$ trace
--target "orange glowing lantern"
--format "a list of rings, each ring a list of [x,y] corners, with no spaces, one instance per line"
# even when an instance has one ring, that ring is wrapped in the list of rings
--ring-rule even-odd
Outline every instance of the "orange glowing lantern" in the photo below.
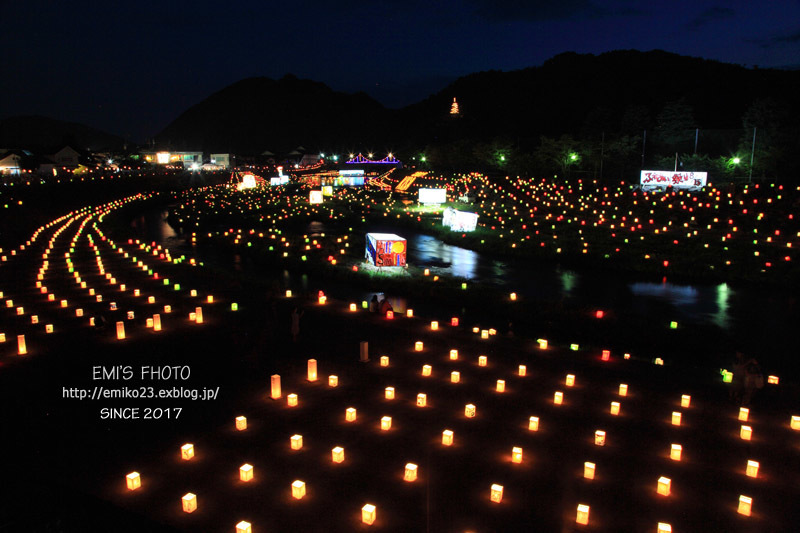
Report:
[[[451,430],[447,430],[447,429],[443,431],[442,436],[442,444],[446,446],[451,446],[453,443],[454,436],[454,432]]]
[[[417,480],[417,475],[418,465],[411,463],[407,463],[405,466],[404,477],[404,481],[412,482]]]
[[[671,444],[670,453],[670,459],[676,461],[681,461],[682,451],[682,446],[679,444]]]
[[[247,420],[245,416],[239,416],[235,418],[235,426],[236,430],[241,431],[246,430],[247,426]]]
[[[376,519],[376,509],[375,505],[367,504],[362,507],[362,522],[368,525],[372,525]]]
[[[505,380],[497,380],[496,385],[496,392],[503,393],[505,390]]]
[[[681,407],[684,408],[689,408],[690,406],[691,400],[691,396],[689,395],[682,395],[681,400]]]
[[[752,498],[744,495],[740,495],[739,499],[739,503],[738,507],[737,512],[745,516],[750,516],[751,514],[752,502]]]
[[[250,482],[253,478],[254,470],[252,465],[245,463],[240,467],[239,472],[240,476],[240,480],[244,482]]]
[[[199,324],[203,323],[203,314],[202,307],[196,307],[195,314],[195,320],[197,324]]]
[[[415,344],[415,351],[419,352],[423,351],[423,342],[421,341],[416,341]]]
[[[583,525],[587,525],[588,523],[590,511],[590,505],[580,504],[577,507],[576,523]]]
[[[274,400],[278,399],[282,396],[281,387],[281,379],[280,375],[276,374],[271,376],[271,393],[270,397]]]
[[[431,330],[438,330],[438,321],[432,321],[430,325]]]
[[[312,382],[317,381],[317,361],[314,359],[309,359],[307,363],[307,381]]]
[[[306,488],[304,482],[300,480],[296,480],[291,484],[292,497],[296,499],[301,499],[305,496],[306,492]]]
[[[211,304],[212,303],[214,302],[214,298],[213,295],[208,295],[207,298],[207,303]]]
[[[431,365],[424,365],[422,368],[422,375],[427,377],[430,376],[431,376],[432,369]]]
[[[406,314],[407,317],[409,318],[413,318],[414,314],[413,311],[413,309],[407,309]]]
[[[465,416],[468,418],[472,418],[476,416],[476,409],[475,405],[471,404],[467,404],[465,407]]]
[[[575,376],[571,374],[567,374],[565,382],[566,386],[570,387],[574,386],[575,382]]]
[[[161,331],[162,327],[160,314],[154,314],[153,317],[153,327],[154,331]]]
[[[22,307],[17,307],[16,309],[16,313],[19,317],[19,315],[24,315],[24,308]],[[37,316],[37,320],[38,322],[38,318]]]
[[[392,417],[388,416],[384,416],[381,418],[380,425],[380,429],[383,431],[387,431],[391,429],[392,423]]]
[[[240,522],[236,524],[236,533],[252,533],[252,528],[250,523],[246,521],[240,521]]]
[[[516,301],[517,299],[517,294],[513,292],[511,293],[510,294],[510,300],[512,301]]]
[[[610,407],[610,413],[615,416],[619,415],[620,411],[620,403],[618,402],[611,402]]]
[[[768,384],[778,385],[779,383],[779,378],[778,376],[770,375],[767,380]]]
[[[192,443],[186,443],[181,448],[181,458],[184,460],[191,460],[194,456],[194,448]]]
[[[121,340],[125,339],[125,331],[124,322],[120,321],[119,320],[116,324],[116,328],[117,340]]]
[[[148,328],[152,328],[153,326],[153,319],[152,317],[148,317],[146,320],[146,327]]]
[[[165,305],[164,308],[164,313],[167,314],[171,313],[171,305]]]
[[[663,476],[658,479],[657,493],[663,496],[669,496],[671,492],[671,479]]]
[[[287,402],[288,406],[293,407],[298,405],[298,398],[297,394],[293,393],[287,396]]]
[[[791,418],[790,425],[791,429],[796,430],[800,430],[800,416],[794,415],[793,414]]]
[[[523,451],[521,447],[512,447],[512,454],[511,459],[513,463],[521,463],[523,458]]]
[[[155,302],[155,297],[153,296],[149,296],[148,299],[148,303],[150,304],[154,304]]]
[[[606,441],[606,435],[605,431],[601,430],[597,430],[595,433],[595,437],[594,441],[595,445],[600,446],[604,446]]]
[[[318,297],[318,303],[321,305],[325,305],[327,301],[327,297],[324,295],[322,295]]]
[[[618,394],[621,396],[627,396],[628,390],[628,385],[626,384],[620,384],[619,387]]]
[[[499,503],[502,501],[503,493],[503,486],[498,484],[493,484],[491,487],[490,500],[495,503]]]
[[[425,393],[419,393],[417,396],[416,405],[419,407],[425,407],[426,405],[427,400],[426,395]]]
[[[76,316],[78,317],[82,317],[84,316],[84,312],[83,309],[79,308],[77,309],[76,310]]]
[[[604,361],[609,361],[610,357],[610,350],[602,350],[602,354],[601,359]]]
[[[670,524],[666,523],[659,522],[657,525],[657,533],[672,533],[672,528]]]
[[[450,352],[450,360],[457,360],[458,358],[458,350],[456,349],[451,349]]]
[[[456,383],[460,382],[460,372],[458,371],[452,371],[451,374],[451,381],[452,383]]]
[[[197,508],[197,498],[195,494],[191,493],[187,493],[181,498],[182,504],[182,508],[184,512],[189,513],[194,512]]]
[[[128,490],[138,490],[141,486],[141,480],[139,472],[132,472],[126,475],[126,485]]]
[[[297,450],[302,449],[303,445],[303,439],[302,435],[296,434],[290,437],[290,446],[292,450]]]
[[[595,470],[596,466],[595,463],[586,461],[584,464],[584,478],[592,480],[595,476]]]
[[[351,312],[355,312],[357,311],[357,307],[355,303],[350,303],[349,305],[349,309]]]
[[[557,390],[554,394],[554,404],[557,405],[561,405],[563,401],[563,392]]]
[[[62,299],[60,303],[61,307],[64,308],[68,307],[68,303],[67,300],[63,299]]]
[[[481,330],[481,338],[484,339],[488,339],[489,337],[489,330]]]
[[[744,422],[748,421],[749,415],[749,409],[745,407],[740,407],[738,418],[738,420]]]
[[[519,365],[518,368],[518,375],[521,377],[525,377],[527,372],[526,365]]]
[[[681,424],[682,413],[677,411],[673,411],[672,414],[671,420],[671,424],[676,426],[680,426]]]
[[[748,477],[757,478],[758,474],[759,467],[760,465],[758,461],[748,460],[746,468],[746,474]]]
[[[329,375],[328,378],[328,386],[331,387],[337,387],[338,385],[338,376],[336,375]]]
[[[332,462],[337,463],[342,463],[344,460],[344,448],[339,446],[332,448]]]
[[[23,355],[27,354],[27,350],[25,336],[23,335],[19,335],[17,336],[18,344],[18,355]]]
[[[486,367],[488,362],[487,356],[483,355],[481,355],[480,357],[479,355],[478,362],[479,366],[484,367]]]
[[[395,399],[395,391],[394,387],[386,387],[385,390],[385,398],[391,400]]]
[[[357,410],[351,407],[346,409],[346,415],[345,417],[347,422],[352,422],[356,420],[357,416]]]
[[[531,416],[530,418],[529,416],[529,423],[528,427],[529,431],[538,431],[539,429],[539,417],[535,416]]]
[[[740,431],[740,438],[743,440],[751,440],[752,433],[752,429],[751,427],[746,425],[742,425]]]
[[[380,366],[384,367],[388,367],[390,361],[388,356],[381,356],[380,359]]]
[[[45,327],[45,332],[49,334],[52,333],[53,333],[54,329],[53,325],[51,324],[46,324]]]
[[[548,341],[545,339],[538,339],[538,344],[540,349],[545,350],[543,349],[547,349],[548,345]]]

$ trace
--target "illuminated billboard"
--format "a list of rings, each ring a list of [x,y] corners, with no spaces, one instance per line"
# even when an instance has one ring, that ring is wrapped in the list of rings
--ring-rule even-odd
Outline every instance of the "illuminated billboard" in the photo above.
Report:
[[[707,172],[682,172],[664,171],[642,170],[640,178],[640,185],[643,190],[665,190],[669,187],[682,190],[697,191],[701,190],[707,183]]]
[[[363,177],[365,175],[365,171],[362,169],[356,169],[352,170],[339,170],[338,173],[340,177],[352,177],[359,176]]]
[[[277,177],[271,177],[270,180],[270,185],[273,186],[284,185],[288,183],[289,181],[289,177],[287,176],[281,176]]]
[[[166,164],[170,162],[170,158],[171,154],[168,152],[157,152],[156,155],[156,160],[158,164]]]
[[[376,233],[368,233],[366,237],[366,259],[373,265],[381,267],[405,267],[406,261],[407,239],[394,234]]]
[[[448,227],[453,231],[470,232],[475,230],[477,225],[478,214],[469,212],[460,211],[450,208],[444,210],[443,219],[443,225]]]
[[[446,203],[447,200],[446,195],[446,189],[442,188],[433,189],[431,188],[420,188],[418,192],[418,199],[419,203],[424,205],[441,204]]]
[[[309,194],[309,203],[314,204],[319,204],[323,203],[323,190],[311,190]]]

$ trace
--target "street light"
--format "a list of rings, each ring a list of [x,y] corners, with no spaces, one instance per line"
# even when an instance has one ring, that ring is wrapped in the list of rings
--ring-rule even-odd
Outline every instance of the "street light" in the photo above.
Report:
[[[738,165],[740,162],[741,161],[739,157],[734,157],[732,160],[733,164],[734,164]]]

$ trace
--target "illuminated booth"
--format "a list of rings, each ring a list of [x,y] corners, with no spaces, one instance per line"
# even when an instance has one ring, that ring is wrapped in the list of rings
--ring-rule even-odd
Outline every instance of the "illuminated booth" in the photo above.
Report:
[[[406,266],[406,260],[407,240],[395,234],[375,233],[368,233],[366,237],[366,258],[371,264],[381,267],[402,267]]]
[[[477,225],[478,214],[469,212],[459,211],[452,208],[446,208],[443,215],[443,225],[450,228],[453,231],[470,232],[475,230]]]
[[[418,191],[418,200],[421,205],[432,205],[443,204],[447,202],[446,189],[442,188],[420,188]]]

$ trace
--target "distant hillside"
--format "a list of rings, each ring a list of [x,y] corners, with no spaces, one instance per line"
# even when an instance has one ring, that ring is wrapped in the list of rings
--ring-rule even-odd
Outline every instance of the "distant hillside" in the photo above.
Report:
[[[40,116],[18,116],[0,120],[0,148],[16,148],[36,150],[49,149],[69,145],[79,149],[94,151],[122,149],[124,142],[122,138],[81,124],[67,122]]]
[[[207,152],[233,152],[243,154],[259,154],[267,150],[277,153],[288,151],[301,144],[313,150],[328,147],[343,152],[357,148],[365,140],[381,134],[375,130],[386,124],[389,112],[379,103],[363,93],[347,94],[336,92],[321,83],[299,79],[288,75],[278,81],[264,77],[245,79],[231,85],[212,95],[183,113],[156,136],[156,144],[174,149],[201,149]]]

